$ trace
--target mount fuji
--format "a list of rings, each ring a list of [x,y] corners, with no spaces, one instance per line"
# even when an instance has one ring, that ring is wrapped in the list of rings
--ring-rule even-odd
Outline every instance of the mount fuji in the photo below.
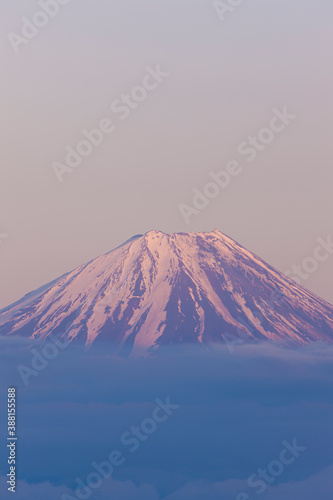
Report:
[[[314,341],[333,342],[333,307],[284,275],[219,231],[204,233],[186,233],[166,234],[157,230],[135,236],[114,250],[83,265],[24,297],[19,301],[0,311],[0,335],[19,335],[44,341],[52,334],[71,342],[81,343],[88,347],[101,341],[107,341],[110,351],[126,356],[154,352],[164,345],[179,344],[237,343],[270,341],[285,346],[301,346]]]

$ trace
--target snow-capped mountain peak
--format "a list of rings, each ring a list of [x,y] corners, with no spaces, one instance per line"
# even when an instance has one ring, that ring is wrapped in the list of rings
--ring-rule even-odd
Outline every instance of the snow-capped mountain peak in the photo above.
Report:
[[[269,340],[283,344],[301,345],[311,341],[320,340],[331,342],[333,338],[333,307],[292,281],[218,230],[204,233],[177,233],[169,234],[154,230],[142,235],[137,235],[112,251],[80,266],[0,312],[0,334],[18,334],[44,339],[52,333],[66,336],[72,341],[80,341],[89,346],[100,340],[109,341],[111,348],[122,353],[140,353],[156,349],[163,344],[221,342],[239,338],[243,341],[255,342]]]

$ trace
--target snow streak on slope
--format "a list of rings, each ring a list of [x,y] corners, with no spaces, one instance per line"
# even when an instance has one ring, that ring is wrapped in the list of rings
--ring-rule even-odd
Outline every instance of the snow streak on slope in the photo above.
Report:
[[[122,354],[141,353],[156,349],[163,344],[220,342],[226,339],[242,337],[250,342],[269,340],[286,345],[298,345],[317,340],[333,342],[333,307],[280,273],[230,238],[216,230],[209,233],[189,233],[167,234],[157,231],[151,231],[142,236],[136,236],[111,252],[95,259],[23,298],[18,302],[0,312],[0,334],[18,334],[31,337],[45,339],[50,333],[63,335],[76,342],[83,342],[88,346],[99,340],[108,340],[111,348]]]

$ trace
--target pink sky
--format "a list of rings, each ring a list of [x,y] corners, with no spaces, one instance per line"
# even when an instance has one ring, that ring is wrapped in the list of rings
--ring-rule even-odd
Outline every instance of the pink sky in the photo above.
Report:
[[[1,83],[2,105],[2,156],[0,194],[0,234],[9,236],[0,240],[1,307],[81,264],[115,247],[133,235],[157,228],[165,232],[221,230],[280,270],[286,271],[314,254],[318,238],[327,238],[332,232],[332,195],[331,138],[333,109],[332,28],[333,3],[327,0],[315,4],[309,0],[260,0],[242,3],[221,22],[210,0],[133,0],[68,3],[16,55],[7,37],[9,32],[21,33],[22,16],[31,19],[39,8],[37,2],[0,0],[2,40],[0,47],[3,63]],[[103,117],[115,117],[117,128],[60,184],[51,167],[53,161],[64,161],[66,145],[75,147],[82,138],[82,130],[95,128]],[[179,203],[191,204],[194,187],[202,191],[209,178],[209,172],[223,170],[230,160],[238,160],[243,170],[208,206],[186,224],[178,209]],[[296,116],[295,120],[249,163],[238,152],[238,145],[270,123],[274,109],[285,107]],[[157,64],[170,75],[123,121],[110,110],[112,103],[141,83],[149,66],[155,68]],[[332,281],[333,254],[302,284],[333,303]]]

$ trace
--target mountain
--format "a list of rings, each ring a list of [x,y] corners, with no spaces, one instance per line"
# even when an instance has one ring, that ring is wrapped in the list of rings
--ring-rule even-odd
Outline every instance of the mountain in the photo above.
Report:
[[[225,342],[229,344],[269,340],[282,345],[301,345],[320,340],[330,344],[333,339],[333,306],[309,292],[219,231],[210,232],[166,234],[159,231],[150,231],[144,235],[135,236],[119,247],[68,273],[26,296],[16,303],[0,311],[0,335],[16,334],[45,340],[51,334],[90,346],[96,341],[109,341],[110,349],[124,355],[146,353],[168,344]]]

